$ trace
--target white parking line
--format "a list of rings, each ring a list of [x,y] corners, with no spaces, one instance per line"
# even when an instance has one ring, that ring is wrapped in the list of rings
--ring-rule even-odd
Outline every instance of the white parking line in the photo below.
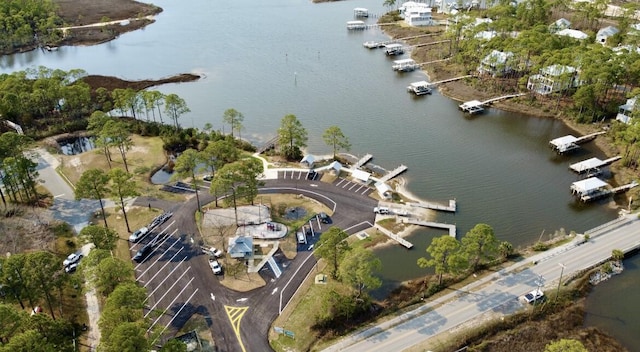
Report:
[[[362,194],[366,194],[370,189],[369,187],[365,187],[365,188],[362,193]]]
[[[173,261],[173,260],[185,247],[183,246],[167,261],[166,262],[148,281],[144,286],[145,287],[147,286],[149,282],[150,282],[158,275],[159,275],[162,270]]]
[[[144,316],[145,319],[155,308],[164,298],[166,295],[170,293],[173,288],[178,282],[179,281],[175,281],[170,287],[156,302],[153,306],[149,308],[149,310]],[[172,307],[171,306],[175,301],[179,297],[195,278],[196,277],[192,277],[189,281],[175,297],[169,305],[168,307]]]
[[[143,273],[143,275],[147,271],[156,263],[161,259],[163,254],[165,253],[169,250],[176,244],[180,242],[180,240],[176,239],[173,244],[162,253],[162,255],[159,256],[158,257],[155,262],[148,267]],[[154,248],[151,253],[148,254],[147,257],[151,256],[154,252],[155,253],[160,246],[158,246]],[[138,269],[145,261],[143,261],[137,265],[134,269]]]
[[[153,345],[158,338],[162,335],[169,325],[171,325],[173,321],[180,313],[198,291],[198,287],[192,294],[186,301],[169,322],[152,342],[151,345]],[[151,326],[147,331],[147,333],[151,330]]]
[[[186,257],[185,257],[168,275],[160,282],[152,292],[150,292],[146,299],[145,299],[143,303],[147,303],[146,302],[161,286],[165,281],[169,279],[175,270],[180,267],[180,264],[182,264],[186,258]],[[175,280],[178,281],[190,270],[191,266],[188,266],[186,270],[182,272],[182,274]]]
[[[341,180],[334,185],[338,186],[343,182],[346,180],[344,179],[339,179]]]
[[[298,173],[298,179],[299,181],[302,177],[302,173],[300,170]]]
[[[357,183],[353,183],[353,184],[348,190],[350,191],[355,187],[359,185]]]
[[[363,185],[362,185],[355,190],[353,191],[356,193],[358,193],[363,187],[367,187]]]
[[[342,187],[343,189],[351,184],[351,183],[352,182],[349,181],[345,182],[345,183]]]

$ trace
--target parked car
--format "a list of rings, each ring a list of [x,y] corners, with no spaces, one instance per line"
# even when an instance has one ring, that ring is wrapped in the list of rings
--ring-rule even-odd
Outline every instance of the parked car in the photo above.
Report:
[[[77,270],[78,262],[71,264],[64,269],[66,273],[72,273],[76,271]]]
[[[154,218],[148,227],[151,228],[153,228],[162,224],[168,220],[173,214],[172,212],[166,212]]]
[[[390,214],[390,209],[387,207],[375,207],[374,209],[374,213],[379,214]]]
[[[137,242],[142,239],[142,238],[148,234],[149,230],[147,227],[142,227],[131,234],[129,238],[129,241],[133,243]]]
[[[537,301],[542,301],[544,298],[544,294],[540,289],[536,289],[524,295],[524,299],[526,302],[531,304]]]
[[[223,254],[222,250],[218,249],[214,247],[211,247],[209,250],[210,254],[217,258],[220,258]]]
[[[212,181],[213,177],[213,175],[209,174],[203,176],[203,180],[208,182]]]
[[[83,255],[79,253],[72,253],[63,261],[63,265],[65,268],[80,261],[82,259]]]
[[[326,224],[330,223],[330,219],[328,215],[326,213],[322,212],[318,214],[318,217],[321,222]]]
[[[212,270],[215,275],[219,275],[222,274],[222,268],[218,261],[216,260],[210,260],[209,263]]]
[[[153,248],[151,244],[148,244],[139,249],[132,259],[136,262],[139,263],[143,261],[151,252]]]

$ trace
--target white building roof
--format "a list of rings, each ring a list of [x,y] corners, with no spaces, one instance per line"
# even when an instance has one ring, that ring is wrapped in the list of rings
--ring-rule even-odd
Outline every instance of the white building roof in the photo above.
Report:
[[[575,143],[575,142],[578,138],[572,135],[569,135],[557,138],[550,141],[551,144],[558,147],[569,144]]]
[[[428,82],[424,81],[416,81],[418,82],[414,82],[410,83],[410,86],[415,88],[420,87],[429,87],[430,84]]]
[[[367,182],[369,179],[370,175],[371,174],[367,172],[362,170],[353,170],[352,172],[352,176],[355,178],[364,182]]]
[[[404,47],[402,46],[404,45],[397,43],[392,43],[391,44],[387,44],[386,43],[385,48],[389,49],[400,48]]]
[[[564,18],[561,18],[557,20],[552,24],[560,28],[568,28],[571,26],[571,22],[568,20]]]
[[[477,106],[482,106],[482,102],[481,102],[477,100],[473,100],[466,102],[460,105],[463,108],[469,108]]]
[[[600,37],[604,37],[602,36],[608,37],[612,36],[618,33],[619,31],[616,27],[612,26],[608,26],[601,29],[597,32],[597,36]]]
[[[309,154],[307,156],[306,154],[300,162],[301,163],[305,163],[309,165],[312,165],[315,161],[315,157],[313,155]]]
[[[593,177],[583,180],[572,183],[571,190],[572,190],[581,194],[586,194],[592,191],[607,187],[608,185],[606,182],[596,177]]]
[[[566,36],[573,37],[571,38],[582,40],[588,38],[587,34],[581,31],[576,30],[567,28],[561,30],[556,33],[557,35]]]
[[[495,31],[479,31],[474,37],[474,38],[484,40],[490,40],[497,36],[497,32]]]
[[[550,65],[552,66],[547,66],[541,69],[541,71],[544,75],[549,76],[559,76],[566,73],[572,73],[576,72],[576,68],[572,67],[573,66],[559,65]]]
[[[329,166],[329,168],[333,169],[339,172],[340,171],[342,167],[341,163],[337,161],[333,161]]]
[[[375,187],[379,195],[384,198],[385,197],[387,196],[388,192],[391,192],[392,190],[390,186],[389,186],[385,183],[381,182],[377,182],[375,185]]]
[[[501,64],[505,64],[509,58],[513,56],[513,52],[503,52],[496,50],[494,50],[482,60],[482,63],[489,65],[492,64],[500,65]]]
[[[397,60],[393,61],[393,63],[398,65],[407,64],[412,64],[416,62],[412,59],[400,59],[402,60]]]
[[[595,158],[595,157],[576,163],[570,165],[570,168],[576,172],[580,173],[581,172],[599,167],[603,165],[603,161],[598,158]]]

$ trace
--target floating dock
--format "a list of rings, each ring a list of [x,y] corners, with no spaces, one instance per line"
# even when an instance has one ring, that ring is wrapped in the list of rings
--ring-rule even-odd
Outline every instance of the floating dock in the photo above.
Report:
[[[385,183],[395,177],[402,173],[408,169],[408,167],[404,165],[400,165],[400,166],[390,172],[379,179],[380,184],[381,183]]]
[[[454,238],[456,238],[456,226],[452,224],[437,223],[435,222],[424,221],[416,219],[409,218],[407,219],[403,219],[403,223],[405,223],[423,226],[448,230],[450,236]]]
[[[409,249],[413,247],[412,243],[408,241],[386,229],[380,226],[376,226],[376,229],[405,247]]]
[[[570,165],[569,168],[573,171],[579,174],[588,173],[598,172],[601,168],[609,165],[616,161],[620,160],[622,156],[616,156],[603,161],[598,158],[592,158],[576,163]]]
[[[580,144],[590,141],[594,139],[599,135],[606,133],[606,131],[601,131],[580,137],[576,137],[572,135],[568,135],[551,140],[550,144],[553,150],[560,154],[562,154],[578,148]]]
[[[448,205],[449,206],[436,203],[423,201],[413,202],[409,202],[405,204],[412,206],[413,207],[417,207],[435,210],[451,212],[456,212],[457,208],[456,200],[450,200]]]
[[[602,180],[596,177],[593,177],[572,183],[570,188],[572,193],[580,200],[584,202],[594,201],[595,200],[619,193],[625,192],[639,185],[636,181],[625,185],[613,188],[609,188],[609,184]]]
[[[414,82],[410,84],[407,88],[407,91],[413,93],[417,96],[420,96],[433,93],[429,83],[425,81],[417,81],[419,82]]]
[[[392,68],[394,71],[403,72],[410,72],[420,68],[420,65],[416,63],[413,59],[403,59],[401,60],[397,60],[393,62]]]
[[[459,105],[460,110],[461,110],[466,113],[474,115],[475,114],[479,114],[483,112],[484,112],[483,103],[477,100],[472,100],[470,101],[469,101]]]

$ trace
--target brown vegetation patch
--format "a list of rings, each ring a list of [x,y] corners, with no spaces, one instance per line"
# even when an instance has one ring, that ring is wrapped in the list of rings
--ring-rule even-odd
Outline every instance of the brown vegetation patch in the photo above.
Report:
[[[51,226],[54,222],[49,211],[34,207],[19,206],[11,205],[2,212],[0,222],[0,234],[2,234],[0,242],[0,252],[3,256],[8,253],[21,253],[29,251],[42,250],[49,251],[54,249],[55,235]]]
[[[59,7],[57,13],[65,22],[75,26],[85,25],[100,22],[104,19],[113,20],[119,20],[156,14],[162,11],[162,9],[153,5],[130,0],[53,0]]]
[[[151,80],[129,81],[115,77],[96,75],[90,75],[81,79],[90,86],[92,91],[102,87],[110,91],[117,89],[123,89],[130,88],[136,90],[136,91],[145,89],[154,86],[170,83],[176,83],[189,82],[197,80],[201,77],[193,74],[181,74],[157,80]]]

